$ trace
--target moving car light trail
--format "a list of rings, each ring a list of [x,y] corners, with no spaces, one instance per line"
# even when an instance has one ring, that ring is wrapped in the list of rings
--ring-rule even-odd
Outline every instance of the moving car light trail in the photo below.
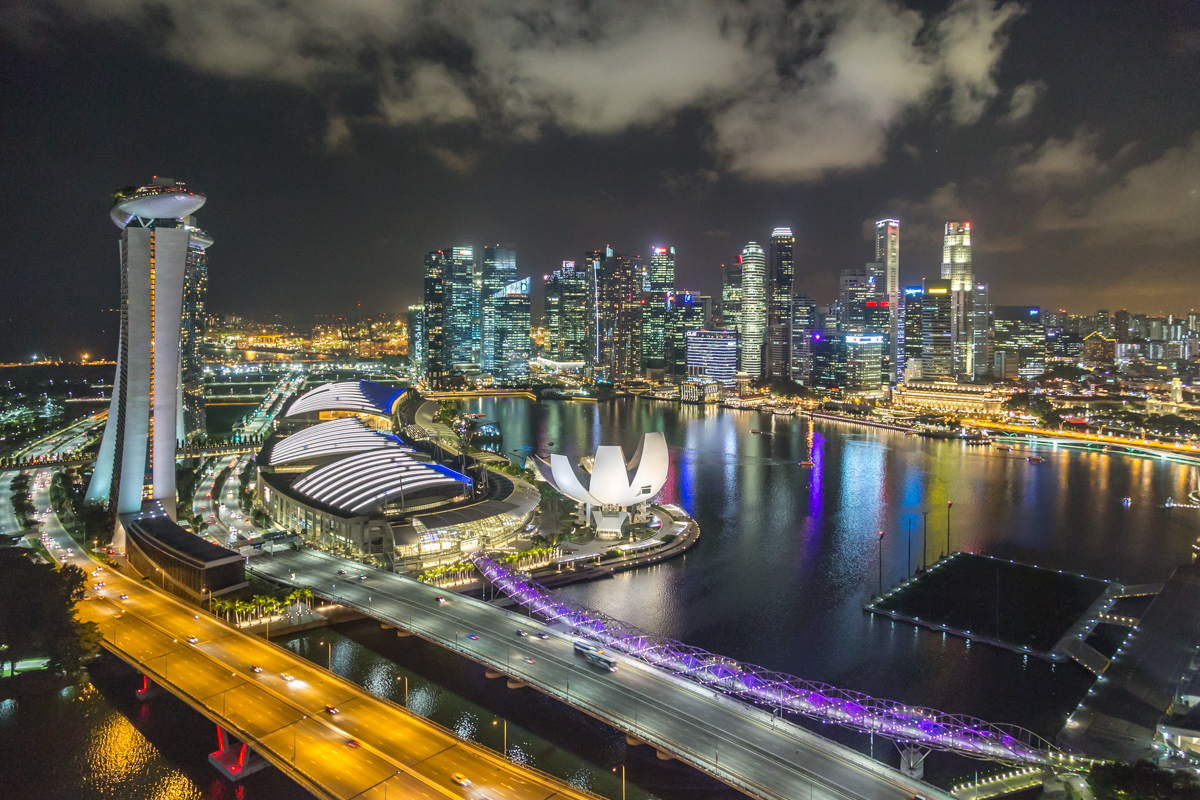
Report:
[[[889,738],[909,746],[956,752],[965,756],[989,760],[1049,764],[1067,758],[1049,742],[1026,729],[884,700],[742,663],[643,630],[572,601],[543,587],[523,573],[512,571],[481,550],[468,556],[477,569],[498,589],[546,621],[568,625],[576,636],[586,637],[606,647],[740,699]]]

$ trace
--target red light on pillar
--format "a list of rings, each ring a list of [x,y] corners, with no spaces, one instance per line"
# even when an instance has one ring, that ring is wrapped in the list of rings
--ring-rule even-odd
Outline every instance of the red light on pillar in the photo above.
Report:
[[[217,728],[218,740],[218,751],[224,751],[225,747],[224,742],[223,732],[222,728],[218,724]]]
[[[246,752],[246,744],[242,743],[241,748],[238,760],[238,766],[239,768],[244,765]]]

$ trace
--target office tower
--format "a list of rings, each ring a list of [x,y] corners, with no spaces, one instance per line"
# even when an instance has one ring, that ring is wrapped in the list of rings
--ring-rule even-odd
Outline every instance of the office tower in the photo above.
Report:
[[[594,356],[593,334],[594,314],[594,293],[590,281],[590,271],[577,268],[575,261],[564,261],[561,268],[545,277],[546,320],[550,330],[552,358],[556,361],[591,361]]]
[[[1113,313],[1113,336],[1119,342],[1128,342],[1132,339],[1133,321],[1133,316],[1127,310],[1123,309]]]
[[[183,290],[180,348],[181,390],[182,401],[178,410],[181,416],[177,438],[181,440],[202,437],[206,434],[206,419],[202,343],[205,334],[206,304],[208,277],[207,248],[212,245],[213,239],[196,225],[195,218],[189,216],[182,222],[189,235]]]
[[[875,252],[875,261],[883,265],[884,282],[880,287],[889,305],[889,325],[888,330],[890,346],[887,356],[893,368],[893,380],[899,379],[903,372],[903,358],[899,331],[902,308],[902,297],[899,284],[899,221],[894,219],[884,219],[876,222]]]
[[[1083,343],[1082,337],[1078,334],[1067,331],[1060,327],[1045,327],[1045,350],[1047,363],[1065,363],[1076,364],[1080,361]]]
[[[976,283],[969,299],[969,326],[971,341],[971,378],[977,382],[991,378],[993,370],[993,339],[991,309],[987,284]]]
[[[790,377],[792,297],[794,285],[794,268],[793,255],[795,238],[790,228],[780,227],[774,229],[770,244],[768,266],[769,285],[768,290],[768,314],[764,370],[768,378],[786,378]]]
[[[868,332],[867,311],[867,303],[873,301],[878,308],[878,294],[874,276],[869,274],[868,269],[858,268],[846,268],[841,271],[839,278],[839,331],[846,333],[861,333]]]
[[[425,373],[425,342],[424,305],[418,304],[409,306],[407,312],[407,328],[408,356],[411,372],[414,378],[418,377]]]
[[[994,375],[997,380],[1036,377],[1044,372],[1046,366],[1047,332],[1042,323],[1040,308],[1035,306],[995,306],[992,320],[994,331]]]
[[[846,359],[846,379],[844,387],[847,391],[860,392],[878,392],[886,384],[888,377],[884,370],[884,353],[887,337],[881,333],[848,333],[843,335]]]
[[[742,292],[740,316],[738,325],[741,365],[741,371],[746,373],[753,381],[763,378],[763,359],[767,321],[767,272],[766,255],[762,247],[751,241],[743,249],[739,260],[742,276]]]
[[[811,377],[812,365],[812,336],[819,329],[816,302],[803,293],[793,296],[791,332],[792,340],[790,374],[791,380],[797,383],[808,385]]]
[[[662,370],[668,369],[667,334],[669,296],[673,295],[675,286],[675,247],[652,247],[648,273],[648,300],[643,329],[643,358],[646,369]]]
[[[953,376],[953,359],[951,281],[926,279],[923,283],[921,325],[922,329],[921,372],[922,378],[928,380],[950,380]]]
[[[495,316],[492,305],[492,299],[502,290],[516,280],[516,263],[515,252],[510,249],[504,249],[497,246],[484,246],[480,278],[480,369],[485,372],[492,372],[496,367],[493,357],[495,350]]]
[[[644,296],[641,257],[616,253],[610,246],[603,250],[591,252],[585,259],[593,271],[596,301],[595,326],[596,350],[595,362],[604,379],[614,383],[634,380],[641,377]]]
[[[425,264],[423,316],[425,345],[423,349],[424,372],[428,384],[435,389],[445,387],[451,371],[451,348],[447,328],[449,260],[441,250],[426,253]]]
[[[106,425],[86,499],[107,502],[109,509],[121,514],[141,511],[143,500],[157,500],[173,519],[176,501],[175,474],[180,395],[180,344],[185,276],[192,233],[182,221],[204,205],[206,198],[169,179],[156,177],[148,186],[123,188],[113,193],[110,217],[121,231],[121,324],[116,370]]]
[[[475,284],[475,268],[474,249],[470,247],[455,247],[447,251],[446,262],[446,287],[444,333],[449,354],[449,366],[459,368],[479,363],[479,351],[476,340],[477,336],[479,292]]]
[[[503,383],[511,385],[527,382],[529,375],[529,363],[532,353],[530,298],[530,277],[509,284],[494,294],[490,301],[494,316],[493,341],[494,350],[490,358],[495,377]]]
[[[847,385],[848,370],[845,335],[841,333],[829,333],[818,331],[812,334],[811,344],[813,364],[811,372],[809,385],[826,392],[842,391]]]
[[[952,309],[953,375],[972,377],[974,349],[971,328],[971,297],[975,284],[972,260],[971,237],[971,224],[967,222],[948,222],[945,226],[941,278],[950,282]]]
[[[738,336],[736,332],[728,330],[711,330],[695,329],[686,332],[686,371],[689,376],[710,378],[718,381],[728,387],[733,387],[738,369]]]
[[[562,342],[562,302],[563,286],[561,272],[557,270],[552,273],[543,275],[543,306],[545,323],[547,331],[547,346],[544,353],[545,357],[551,360],[561,360]]]
[[[1108,338],[1112,338],[1113,330],[1112,320],[1109,311],[1101,309],[1097,311],[1095,317],[1095,325],[1094,329],[1099,332],[1104,336]]]
[[[904,288],[903,299],[903,310],[900,318],[901,348],[901,374],[905,380],[919,378],[923,346],[922,307],[923,288],[919,286],[912,286]]]
[[[721,265],[724,275],[722,285],[722,326],[728,329],[737,330],[740,321],[742,298],[742,266],[739,258],[739,262],[728,267]]]
[[[688,375],[687,364],[687,343],[686,334],[690,331],[704,328],[707,320],[705,298],[699,295],[684,291],[680,291],[667,294],[666,345],[665,369],[671,376],[682,377]]]

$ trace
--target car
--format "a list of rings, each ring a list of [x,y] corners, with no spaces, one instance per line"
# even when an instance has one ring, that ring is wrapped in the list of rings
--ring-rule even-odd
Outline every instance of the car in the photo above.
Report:
[[[446,599],[442,596],[438,595],[436,599],[438,603],[445,603]]]
[[[337,572],[338,575],[347,575],[346,570],[340,568]]]
[[[527,637],[528,633],[524,630],[518,628],[516,632],[518,636],[523,637]]]
[[[335,706],[327,704],[325,707],[326,712],[332,715],[336,715],[341,711]]]
[[[280,674],[280,677],[286,682],[291,682],[295,680],[293,676],[285,672]]]
[[[59,556],[60,561],[65,562],[67,561],[67,556],[64,554]]]
[[[126,593],[122,593],[120,594],[119,595],[119,599],[122,600],[128,600],[128,596]]]
[[[359,747],[359,742],[352,738],[346,740],[345,743],[348,747],[355,748]]]
[[[255,663],[250,666],[250,671],[255,674],[259,674],[263,672],[263,668]]]
[[[524,661],[529,664],[532,664],[536,663],[534,658],[530,657],[526,657],[525,656]]]
[[[473,633],[469,633],[466,637],[472,640],[478,640],[479,637],[478,634]]]
[[[188,643],[192,644],[196,644],[199,640],[195,635],[189,635],[187,638]]]
[[[547,640],[549,637],[547,633],[540,631],[536,633],[538,639]]]
[[[206,495],[206,498],[210,498],[212,497],[212,493],[210,492],[209,491]]]
[[[367,579],[367,575],[364,573],[358,576],[359,581],[364,581]]]
[[[451,781],[460,786],[466,787],[472,785],[472,781],[466,777],[463,773],[458,772],[451,774]]]

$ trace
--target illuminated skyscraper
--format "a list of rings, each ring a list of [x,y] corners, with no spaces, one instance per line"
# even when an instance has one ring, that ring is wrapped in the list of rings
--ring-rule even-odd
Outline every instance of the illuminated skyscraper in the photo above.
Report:
[[[686,291],[667,293],[666,342],[666,372],[677,377],[687,376],[687,335],[689,331],[703,329],[707,323],[706,298]]]
[[[638,256],[615,253],[611,247],[587,255],[586,261],[593,271],[596,301],[595,327],[596,347],[595,362],[603,377],[614,384],[641,378],[644,298],[642,259]]]
[[[920,377],[920,366],[923,345],[922,306],[923,288],[919,286],[912,286],[904,288],[903,299],[903,309],[900,328],[901,342],[900,346],[901,360],[901,377],[906,376],[915,370],[915,377]]]
[[[970,378],[974,373],[974,344],[972,332],[972,300],[975,284],[972,260],[971,237],[971,224],[967,222],[948,222],[945,226],[941,280],[949,281],[951,294],[953,358],[952,375]]]
[[[418,304],[409,306],[407,312],[407,334],[409,363],[414,377],[422,375],[425,370],[425,334],[424,305]]]
[[[729,266],[722,265],[723,272],[721,314],[723,327],[737,331],[740,319],[742,296],[742,267],[740,262]]]
[[[738,363],[738,336],[736,332],[725,330],[709,330],[698,329],[687,331],[685,335],[686,343],[686,369],[689,376],[706,377],[719,381],[728,388],[734,386]]]
[[[591,271],[582,266],[578,268],[575,261],[562,261],[562,268],[544,277],[547,325],[550,331],[552,359],[563,361],[584,361],[591,362],[594,358],[594,291],[590,281]]]
[[[475,261],[473,248],[459,246],[447,251],[446,263],[445,336],[449,353],[450,366],[478,364],[479,349],[477,341],[479,297],[480,291],[475,284]]]
[[[517,273],[515,251],[494,246],[484,246],[480,280],[481,289],[480,306],[480,336],[481,342],[480,365],[482,372],[492,372],[496,367],[493,357],[496,348],[494,335],[496,322],[492,301],[496,294],[515,281]]]
[[[175,460],[180,425],[181,381],[180,347],[185,279],[192,233],[183,221],[204,205],[206,198],[169,179],[155,178],[148,186],[128,187],[113,193],[110,217],[122,232],[120,242],[122,303],[119,348],[109,414],[86,499],[107,502],[109,509],[121,514],[141,511],[143,500],[157,500],[173,519],[176,501]]]
[[[206,417],[203,360],[201,346],[205,333],[206,305],[208,277],[207,248],[213,244],[213,239],[204,231],[197,227],[193,216],[182,221],[189,234],[189,241],[184,279],[180,349],[182,402],[179,406],[179,439],[192,439],[205,436],[206,430]]]
[[[922,347],[921,352],[921,377],[926,380],[950,380],[953,375],[952,307],[950,281],[926,279],[923,283],[921,306]]]
[[[793,255],[795,238],[790,228],[780,227],[774,229],[771,240],[768,266],[769,280],[768,317],[765,352],[766,362],[764,366],[767,376],[771,378],[786,378],[790,377],[792,297],[794,284],[794,266]]]
[[[656,246],[651,249],[648,277],[648,299],[643,329],[643,361],[647,369],[668,369],[667,338],[669,295],[673,295],[675,284],[675,248]]]
[[[812,357],[813,334],[819,330],[819,325],[816,302],[804,294],[799,294],[793,298],[791,334],[792,338],[791,373],[791,380],[809,386],[813,364]]]
[[[741,370],[756,380],[763,377],[763,358],[768,315],[767,304],[767,270],[766,255],[762,247],[751,241],[743,249],[739,259],[742,277],[741,284],[742,292],[740,316],[738,326]]]
[[[448,260],[444,252],[439,250],[427,253],[425,258],[424,297],[424,373],[430,386],[434,388],[444,388],[450,373],[450,345],[446,331],[448,311]]]
[[[889,328],[890,345],[888,359],[894,368],[893,380],[899,379],[903,372],[903,358],[901,352],[899,326],[902,301],[899,283],[899,221],[894,219],[877,220],[876,234],[875,261],[884,264],[885,283],[881,288],[889,304],[890,313]]]
[[[530,278],[525,278],[514,282],[494,293],[490,303],[494,316],[493,343],[494,351],[491,357],[493,373],[500,382],[511,385],[526,382],[529,375],[529,361],[532,355],[530,299]]]
[[[993,349],[992,311],[989,300],[988,284],[976,283],[970,295],[968,313],[971,353],[971,379],[978,381],[992,378],[994,357]]]

